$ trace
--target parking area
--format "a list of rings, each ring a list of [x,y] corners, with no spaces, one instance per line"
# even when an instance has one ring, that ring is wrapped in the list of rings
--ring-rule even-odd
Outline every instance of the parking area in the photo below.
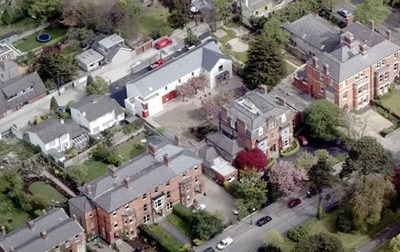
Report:
[[[382,137],[379,132],[386,128],[387,128],[393,125],[391,122],[378,113],[372,109],[369,109],[369,110],[359,116],[361,122],[359,125],[359,130],[364,130],[364,135],[367,135],[375,137],[378,139],[382,138]]]
[[[226,223],[230,223],[234,224],[234,223],[238,222],[236,217],[233,213],[232,210],[234,207],[235,198],[225,191],[223,187],[217,184],[211,179],[207,176],[204,176],[205,191],[205,195],[200,195],[200,194],[195,197],[197,201],[201,204],[206,204],[206,210],[212,213],[218,212],[223,214]]]

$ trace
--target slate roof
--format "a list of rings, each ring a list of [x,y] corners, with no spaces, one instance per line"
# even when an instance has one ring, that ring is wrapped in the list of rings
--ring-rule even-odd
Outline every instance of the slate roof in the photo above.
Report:
[[[4,54],[10,51],[12,51],[12,50],[8,45],[4,44],[0,44],[0,55]]]
[[[206,135],[207,142],[211,142],[225,159],[231,161],[234,156],[242,150],[244,149],[237,139],[232,139],[224,135],[222,132],[218,131],[219,132],[211,133]]]
[[[21,252],[48,251],[58,245],[63,243],[76,235],[79,235],[83,230],[76,220],[67,216],[63,209],[59,208],[54,208],[43,215],[33,220],[34,226],[32,229],[26,225],[10,233],[3,237],[0,237],[0,247],[9,252],[11,247],[16,251]],[[42,238],[40,232],[44,230],[48,234],[46,239]]]
[[[0,61],[0,72],[3,72],[16,67],[19,66],[12,60],[3,60],[5,61]]]
[[[85,134],[85,131],[77,123],[70,119],[64,121],[64,123],[61,123],[61,120],[54,118],[50,118],[39,124],[34,126],[27,130],[28,132],[32,132],[37,134],[44,144],[46,144],[54,140],[59,138],[59,137],[68,133],[70,134],[70,138],[72,139],[82,134]]]
[[[94,205],[93,205],[87,197],[83,195],[79,195],[69,200],[69,205],[71,209],[71,205],[78,209],[82,212],[84,213],[91,210],[95,209]]]
[[[14,109],[16,106],[21,105],[39,96],[46,94],[46,88],[43,83],[38,74],[35,72],[24,76],[20,76],[12,79],[0,85],[0,113],[3,113],[11,109]],[[27,88],[32,87],[32,90],[25,93],[8,101],[7,98],[17,94],[17,93],[27,89]]]
[[[168,181],[201,163],[201,160],[190,150],[180,146],[173,145],[158,136],[153,136],[148,139],[148,143],[152,144],[158,149],[155,157],[149,153],[143,154],[131,160],[117,169],[117,177],[107,174],[89,183],[92,192],[88,195],[84,185],[78,189],[97,205],[109,213],[134,200],[141,197],[156,187],[166,183]],[[168,166],[163,162],[163,154],[168,154],[170,158],[171,162]],[[124,178],[129,178],[132,185],[127,188],[123,183]]]
[[[144,98],[144,99],[166,85],[177,80],[183,76],[200,68],[203,68],[210,71],[220,59],[229,59],[228,57],[220,53],[218,46],[215,42],[211,41],[198,47],[176,59],[159,68],[155,69],[144,75],[127,83],[127,87],[128,97],[137,96]]]
[[[105,114],[114,111],[115,115],[119,115],[124,112],[124,109],[113,99],[107,96],[98,95],[94,94],[89,96],[85,97],[76,103],[71,106],[71,108],[78,109],[81,113],[86,112],[86,119],[90,122],[95,120],[101,117]]]

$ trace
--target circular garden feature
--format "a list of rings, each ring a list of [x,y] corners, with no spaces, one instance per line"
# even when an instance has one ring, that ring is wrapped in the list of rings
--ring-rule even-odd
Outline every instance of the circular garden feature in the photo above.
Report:
[[[42,33],[38,35],[37,34],[36,40],[39,42],[47,42],[51,40],[51,35],[48,33]]]

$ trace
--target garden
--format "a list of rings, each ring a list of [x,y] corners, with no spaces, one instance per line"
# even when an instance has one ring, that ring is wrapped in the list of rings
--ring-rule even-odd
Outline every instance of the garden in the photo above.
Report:
[[[29,187],[29,191],[34,195],[41,196],[45,198],[46,199],[49,206],[60,207],[66,207],[66,203],[67,199],[61,194],[52,186],[48,183],[44,181],[39,181],[32,183]]]
[[[160,6],[156,6],[143,13],[138,17],[139,29],[140,32],[148,36],[157,37],[172,34],[173,30],[168,23],[167,18],[169,14],[166,8]]]

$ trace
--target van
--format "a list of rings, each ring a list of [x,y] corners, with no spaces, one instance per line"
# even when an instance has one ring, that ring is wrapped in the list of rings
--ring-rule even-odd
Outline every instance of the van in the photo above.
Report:
[[[168,38],[164,38],[162,39],[157,42],[156,41],[155,48],[159,50],[167,46],[172,44],[172,40],[171,40]]]

